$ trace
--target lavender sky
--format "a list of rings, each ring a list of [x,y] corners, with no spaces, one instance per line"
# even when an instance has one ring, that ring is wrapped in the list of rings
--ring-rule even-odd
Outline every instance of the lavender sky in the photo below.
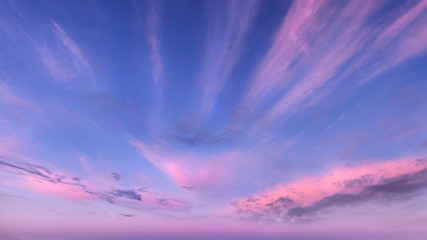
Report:
[[[96,1],[0,0],[0,240],[86,240],[253,239],[425,239],[427,220],[427,0],[337,0],[333,1],[307,0],[234,0]]]

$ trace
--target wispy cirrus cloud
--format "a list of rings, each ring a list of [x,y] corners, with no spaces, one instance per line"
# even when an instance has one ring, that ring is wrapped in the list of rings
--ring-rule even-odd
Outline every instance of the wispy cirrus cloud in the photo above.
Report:
[[[309,32],[319,32],[324,26],[325,18],[321,19],[323,22],[318,22],[319,26],[315,25],[317,13],[322,5],[322,1],[314,1],[300,2],[296,1],[292,6],[275,35],[274,41],[272,45],[262,61],[259,65],[255,74],[252,86],[247,95],[244,102],[252,103],[258,101],[263,98],[276,87],[286,86],[292,78],[290,75],[291,65],[300,55],[309,53],[309,46],[306,39]]]
[[[160,50],[160,46],[161,42],[159,34],[161,23],[160,1],[150,0],[146,3],[148,3],[148,12],[145,26],[147,34],[146,33],[146,38],[149,46],[150,56],[152,67],[152,75],[154,82],[157,87],[157,91],[162,91],[161,86],[161,82],[162,74],[164,66]]]
[[[356,74],[356,71],[360,70],[366,76],[361,76],[360,84],[366,83],[374,77],[386,71],[413,56],[415,56],[427,50],[427,44],[425,40],[427,37],[427,28],[426,24],[427,18],[427,1],[423,0],[412,6],[391,24],[382,32],[377,37],[371,47],[353,66],[349,71],[350,74]],[[383,61],[378,61],[377,59],[379,55],[383,57]]]
[[[70,82],[79,78],[84,78],[84,81],[92,83],[93,79],[93,71],[88,61],[84,56],[81,50],[78,46],[69,36],[59,24],[52,20],[51,21],[51,26],[53,29],[53,39],[46,39],[43,43],[38,43],[33,40],[34,44],[35,44],[41,59],[50,76],[56,80],[62,82]]]
[[[424,41],[426,25],[425,0],[407,7],[404,12],[397,10],[394,15],[377,24],[370,24],[374,15],[384,7],[385,3],[381,1],[351,1],[341,5],[331,5],[326,1],[295,1],[287,14],[275,36],[273,45],[259,65],[254,75],[252,86],[243,101],[244,106],[252,106],[255,110],[262,106],[262,102],[274,100],[274,104],[261,118],[257,124],[264,125],[294,111],[297,106],[312,105],[320,100],[330,92],[331,88],[339,82],[358,75],[354,72],[363,73],[360,77],[366,81],[400,63],[406,59],[425,50],[427,46]],[[325,90],[327,83],[329,87]]]
[[[264,121],[268,122],[280,116],[305,100],[314,93],[337,74],[340,67],[360,50],[360,47],[368,41],[369,37],[369,32],[362,26],[367,20],[381,5],[377,2],[365,2],[355,1],[351,2],[340,11],[334,14],[328,15],[327,4],[318,1],[306,5],[301,2],[296,2],[295,9],[303,8],[302,13],[291,8],[291,14],[294,10],[298,13],[298,18],[302,16],[308,16],[299,24],[310,26],[304,32],[304,28],[294,29],[290,33],[286,32],[278,34],[286,39],[290,36],[296,36],[295,42],[301,40],[303,45],[295,48],[300,50],[299,54],[306,50],[311,59],[307,59],[300,55],[290,59],[285,55],[283,56],[289,66],[284,68],[289,71],[299,67],[304,68],[308,72],[299,79],[295,76],[298,80],[290,90],[276,102],[272,109],[268,111]],[[289,19],[290,25],[294,28],[299,25],[295,24],[296,20],[290,14]],[[284,82],[281,78],[273,80],[271,88]],[[321,50],[321,46],[328,48],[332,47],[331,42],[334,47],[326,51]],[[290,64],[294,61],[299,61],[295,67]],[[339,35],[334,34],[334,30],[341,30]],[[312,22],[319,18],[324,22]],[[344,19],[352,19],[346,22],[344,29]],[[354,8],[359,8],[357,12],[353,11]],[[307,65],[301,67],[298,63]],[[274,66],[280,69],[284,66]],[[267,57],[267,62],[271,61]],[[331,20],[329,16],[333,16]]]
[[[0,82],[0,102],[1,102],[6,105],[15,107],[16,108],[21,108],[28,109],[34,112],[38,113],[42,111],[39,107],[32,102],[29,98],[25,96],[21,96],[17,93],[16,93],[15,89],[10,86],[10,85],[3,82]]]
[[[207,33],[207,42],[201,76],[203,93],[202,108],[202,112],[208,113],[214,106],[217,100],[218,96],[222,90],[229,75],[243,50],[245,39],[250,29],[257,10],[258,2],[255,0],[250,0],[246,1],[210,1],[207,7],[210,11],[213,11],[209,17]]]
[[[319,177],[306,177],[277,187],[259,194],[244,198],[232,203],[232,208],[238,216],[245,218],[259,220],[273,220],[279,222],[284,222],[298,220],[300,218],[313,217],[319,212],[330,207],[361,203],[370,200],[386,201],[393,198],[397,198],[421,189],[427,187],[427,162],[425,158],[409,157],[392,161],[337,168],[330,171]]]
[[[326,128],[323,132],[324,133],[328,131],[340,122],[345,116],[345,114],[341,114],[337,119]]]

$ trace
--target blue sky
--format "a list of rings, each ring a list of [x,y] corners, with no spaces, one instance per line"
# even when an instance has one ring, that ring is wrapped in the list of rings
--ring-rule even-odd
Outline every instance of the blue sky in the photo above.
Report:
[[[81,237],[103,238],[102,228],[110,228],[109,236],[115,238],[148,236],[141,229],[150,229],[149,236],[168,239],[172,236],[207,235],[213,232],[237,238],[247,237],[241,231],[256,232],[255,237],[290,237],[310,239],[314,236],[336,237],[347,231],[364,232],[373,239],[395,236],[423,237],[427,211],[414,208],[426,203],[427,105],[427,1],[251,1],[24,1],[2,0],[0,4],[0,193],[0,233],[20,239],[56,239],[84,226]],[[59,230],[47,230],[52,224]]]

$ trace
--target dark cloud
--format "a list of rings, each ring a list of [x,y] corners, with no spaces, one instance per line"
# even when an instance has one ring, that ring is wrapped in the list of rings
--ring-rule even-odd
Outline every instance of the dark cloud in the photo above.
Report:
[[[135,217],[135,215],[127,214],[119,214],[122,216],[132,218],[130,217]]]
[[[420,143],[417,147],[416,151],[418,152],[422,152],[427,151],[427,140],[423,141],[425,142]]]
[[[266,206],[273,207],[288,207],[293,204],[294,204],[294,201],[288,197],[280,197],[273,202],[266,204]]]
[[[249,209],[241,209],[243,208],[235,210],[235,212],[237,215],[246,216],[241,220],[258,221],[265,215],[251,210]]]
[[[345,188],[352,188],[356,187],[365,186],[373,183],[375,179],[375,175],[373,174],[366,174],[360,177],[361,178],[351,180],[347,180],[343,182]]]
[[[229,141],[223,137],[218,136],[214,136],[210,133],[204,130],[200,130],[195,134],[189,137],[177,135],[170,135],[170,138],[181,143],[183,143],[188,146],[213,145],[219,146],[222,145],[226,145],[230,142]]]
[[[149,191],[144,187],[142,187],[138,189],[137,188],[138,192],[142,192],[146,193]]]
[[[114,173],[113,171],[112,176],[115,180],[120,181],[121,179],[121,175],[115,172]]]
[[[193,187],[189,186],[182,186],[183,189],[184,187],[184,189],[192,191],[193,189]]]
[[[169,138],[175,141],[191,147],[200,146],[222,146],[229,145],[233,142],[229,139],[224,136],[216,136],[210,132],[206,130],[202,129],[196,129],[192,127],[190,123],[185,122],[178,125],[175,129],[175,133],[170,135],[169,134]]]
[[[345,194],[333,194],[335,195],[328,196],[317,202],[312,205],[305,207],[296,207],[289,209],[286,215],[288,217],[301,217],[307,215],[312,214],[322,209],[336,205],[342,205],[352,203],[354,203],[363,199],[363,197],[359,195]]]
[[[266,214],[272,214],[278,216],[284,211],[295,205],[295,202],[291,199],[288,197],[280,197],[274,201],[265,205],[266,206],[268,210],[267,210]]]
[[[68,185],[79,186],[83,186],[79,183],[80,179],[76,177],[68,178],[64,176],[57,174],[53,173],[52,171],[47,168],[43,166],[28,163],[16,162],[11,162],[0,156],[0,165],[7,167],[11,170],[17,171],[23,173],[29,174],[38,177],[43,180],[53,183],[58,183]]]
[[[79,180],[80,182],[80,178],[76,177],[73,177],[72,179],[78,182]]]
[[[423,165],[427,165],[427,159],[417,159],[415,163],[415,164],[417,167]]]
[[[116,197],[123,197],[139,201],[142,201],[142,199],[140,195],[136,192],[132,190],[113,190],[110,194]]]
[[[51,182],[54,180],[51,177],[51,171],[43,167],[31,164],[25,163],[20,166],[17,164],[12,163],[5,161],[1,156],[0,159],[0,164],[10,168],[28,173],[32,175],[35,175],[44,179]]]

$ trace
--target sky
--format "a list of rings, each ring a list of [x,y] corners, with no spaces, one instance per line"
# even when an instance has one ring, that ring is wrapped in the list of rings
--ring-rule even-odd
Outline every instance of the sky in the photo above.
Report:
[[[264,239],[291,240],[314,239],[424,239],[427,232],[427,27],[427,0],[347,0],[343,1],[301,0],[171,0],[125,1],[0,0],[0,240],[123,240]]]

